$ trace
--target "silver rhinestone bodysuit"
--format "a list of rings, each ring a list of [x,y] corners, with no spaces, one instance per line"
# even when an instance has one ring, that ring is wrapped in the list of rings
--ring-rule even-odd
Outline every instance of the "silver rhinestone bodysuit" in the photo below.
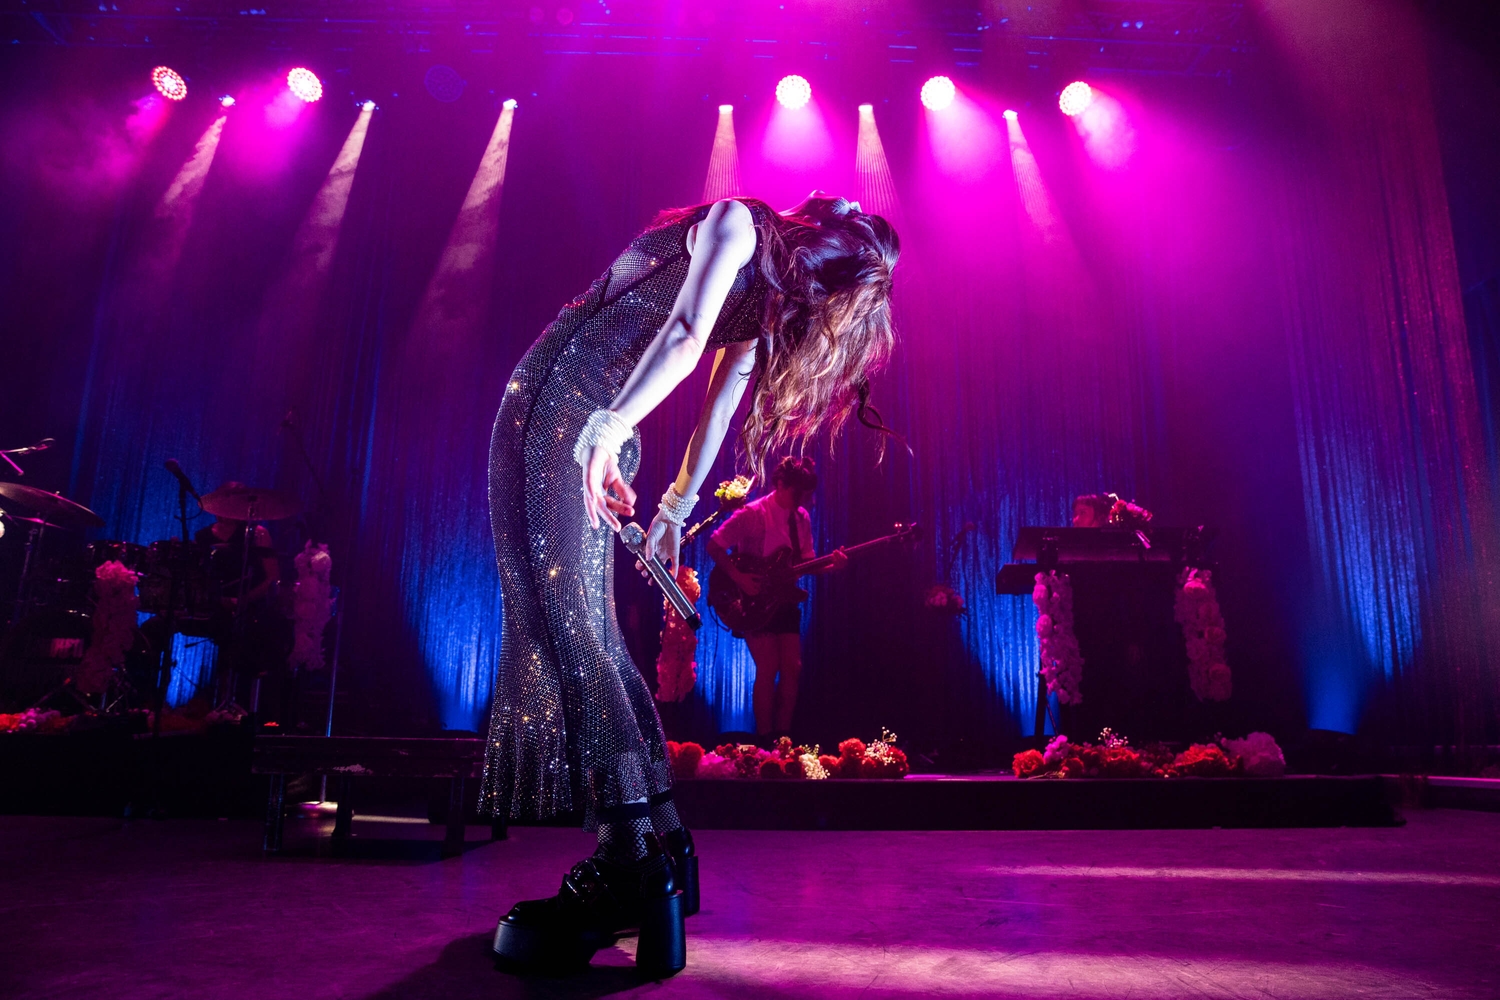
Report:
[[[582,807],[590,826],[596,811],[664,791],[672,785],[663,732],[650,691],[627,650],[616,618],[613,581],[614,535],[607,526],[591,529],[583,509],[580,471],[571,453],[578,433],[593,410],[609,406],[667,317],[688,271],[687,231],[706,214],[706,207],[685,220],[649,229],[636,238],[584,295],[566,305],[522,359],[508,382],[494,428],[489,459],[489,503],[502,590],[503,630],[480,802],[485,814],[535,820]],[[710,349],[758,337],[767,285],[754,260],[740,271],[707,344]],[[619,465],[627,481],[640,469],[639,432],[622,448]],[[751,204],[758,233],[775,224],[773,213],[763,205]]]

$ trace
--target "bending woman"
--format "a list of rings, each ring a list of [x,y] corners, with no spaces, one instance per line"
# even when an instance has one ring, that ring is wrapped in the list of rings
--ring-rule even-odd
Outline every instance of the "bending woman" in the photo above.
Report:
[[[482,792],[482,811],[514,819],[539,819],[582,807],[586,828],[598,830],[598,851],[571,869],[556,897],[519,903],[499,922],[494,947],[501,960],[522,965],[584,962],[622,932],[639,929],[637,966],[668,975],[684,965],[682,918],[697,910],[697,858],[673,804],[664,736],[650,691],[628,653],[616,619],[613,591],[614,530],[636,510],[631,482],[640,464],[639,423],[693,370],[706,350],[716,350],[708,395],[676,480],[666,489],[648,532],[648,546],[675,568],[682,531],[750,379],[756,386],[741,438],[749,463],[759,472],[770,454],[800,447],[818,432],[836,433],[852,413],[863,413],[871,376],[887,362],[893,343],[889,298],[900,242],[888,222],[844,200],[815,195],[783,216],[757,201],[730,200],[665,214],[633,241],[586,293],[566,306],[523,357],[507,386],[493,432],[489,471],[491,516],[502,586],[503,636]]]

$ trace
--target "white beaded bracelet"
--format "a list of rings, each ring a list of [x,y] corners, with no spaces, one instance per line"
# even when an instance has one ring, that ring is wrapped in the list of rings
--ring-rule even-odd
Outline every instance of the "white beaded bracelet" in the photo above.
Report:
[[[573,452],[574,460],[581,468],[586,468],[591,450],[595,447],[601,447],[617,458],[624,443],[633,436],[633,428],[615,412],[607,409],[598,409],[591,414],[579,434]]]
[[[663,519],[679,527],[685,526],[699,498],[697,494],[687,497],[681,496],[676,490],[675,484],[671,484],[663,495],[659,506],[659,510]]]

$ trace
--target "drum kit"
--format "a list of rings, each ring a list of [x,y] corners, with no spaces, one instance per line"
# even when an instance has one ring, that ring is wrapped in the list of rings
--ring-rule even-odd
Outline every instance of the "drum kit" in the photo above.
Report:
[[[192,622],[204,622],[220,603],[212,575],[209,547],[188,539],[185,511],[182,537],[144,544],[106,539],[78,545],[78,535],[106,524],[97,513],[56,493],[12,482],[0,482],[0,538],[7,527],[26,534],[19,580],[8,625],[0,641],[0,694],[5,702],[19,704],[43,700],[63,685],[82,659],[90,639],[95,570],[106,561],[117,561],[136,574],[140,610],[169,621],[168,631],[190,631]],[[302,510],[297,498],[272,490],[233,485],[199,497],[202,511],[221,518],[253,524],[293,517]],[[252,530],[246,530],[244,559],[248,565]],[[48,543],[61,533],[66,541]]]

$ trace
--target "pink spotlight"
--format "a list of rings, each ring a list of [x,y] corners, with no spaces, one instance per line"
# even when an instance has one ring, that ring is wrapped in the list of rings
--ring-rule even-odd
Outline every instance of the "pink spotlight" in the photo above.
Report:
[[[1012,109],[1005,109],[1002,113],[1002,117],[1008,122],[1014,122],[1018,120],[1018,113]]]
[[[1083,81],[1074,81],[1064,88],[1059,97],[1059,108],[1067,116],[1074,117],[1086,111],[1094,100],[1094,92],[1090,85]]]
[[[794,74],[783,78],[778,82],[775,92],[777,100],[782,106],[792,110],[798,110],[804,107],[810,102],[812,95],[812,89],[809,82],[802,76]]]
[[[940,75],[927,80],[922,87],[920,93],[920,100],[927,109],[934,111],[941,111],[951,106],[956,98],[956,88],[952,81],[949,77]]]
[[[320,80],[314,72],[303,67],[296,67],[289,72],[287,78],[287,85],[290,90],[297,98],[306,103],[311,103],[320,99],[323,93],[323,88]]]
[[[174,70],[166,66],[158,66],[153,69],[151,75],[152,83],[160,94],[170,100],[179,101],[183,100],[187,94],[187,86],[184,78]]]

